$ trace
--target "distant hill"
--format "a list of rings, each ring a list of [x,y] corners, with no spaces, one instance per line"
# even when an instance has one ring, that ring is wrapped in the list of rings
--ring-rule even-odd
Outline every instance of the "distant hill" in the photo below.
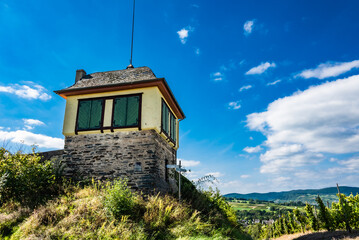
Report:
[[[337,187],[328,187],[330,188],[317,189],[295,190],[278,192],[260,193],[255,193],[245,194],[233,193],[223,195],[227,198],[248,199],[254,199],[270,201],[281,202],[297,201],[308,202],[312,204],[315,203],[315,199],[318,193],[324,202],[330,202],[337,201]],[[341,193],[348,195],[352,194],[356,195],[359,191],[359,187],[353,187],[342,186],[340,189]]]

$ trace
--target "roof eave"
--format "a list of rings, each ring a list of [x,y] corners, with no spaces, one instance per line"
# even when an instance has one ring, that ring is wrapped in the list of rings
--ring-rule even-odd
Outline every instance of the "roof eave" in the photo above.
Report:
[[[185,119],[185,115],[183,111],[179,105],[171,90],[168,85],[168,84],[164,78],[156,78],[154,79],[138,81],[127,83],[123,83],[113,84],[101,86],[95,86],[79,88],[65,89],[54,91],[54,93],[55,93],[66,99],[67,96],[71,96],[81,94],[81,92],[86,94],[90,93],[94,93],[97,92],[96,90],[112,89],[118,87],[123,87],[130,86],[134,86],[134,88],[138,86],[141,87],[147,87],[144,85],[158,82],[162,82],[173,101],[178,110],[180,114],[179,119]],[[151,85],[146,86],[150,88]],[[77,93],[75,94],[70,94],[72,93]],[[156,86],[155,84],[152,86]],[[143,85],[145,86],[140,86]]]

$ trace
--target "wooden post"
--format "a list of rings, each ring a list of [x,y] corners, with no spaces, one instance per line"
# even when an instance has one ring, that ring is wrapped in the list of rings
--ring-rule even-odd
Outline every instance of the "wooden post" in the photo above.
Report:
[[[340,191],[338,183],[336,184],[337,186],[338,194],[340,195],[341,194]]]
[[[179,160],[179,202],[181,202],[181,160]]]

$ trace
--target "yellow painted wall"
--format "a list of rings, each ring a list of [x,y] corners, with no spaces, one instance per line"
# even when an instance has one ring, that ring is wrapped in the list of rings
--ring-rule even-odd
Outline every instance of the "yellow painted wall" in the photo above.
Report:
[[[105,103],[104,121],[103,126],[106,127],[110,127],[111,125],[112,116],[110,115],[112,115],[113,105],[113,99],[107,99]]]
[[[63,132],[64,136],[75,135],[76,118],[79,99],[114,96],[131,94],[142,93],[142,101],[141,124],[141,129],[146,130],[151,129],[155,129],[159,134],[161,131],[161,105],[163,96],[157,87],[149,87],[147,88],[133,89],[109,92],[101,93],[89,94],[72,96],[68,96],[66,102],[65,118],[64,119]],[[104,126],[111,126],[113,100],[108,99],[105,104],[104,121]],[[124,129],[114,129],[114,131],[137,131],[137,128],[126,128]],[[78,132],[78,134],[83,134],[100,133],[99,129],[98,130],[90,131]],[[178,149],[178,131],[177,133],[177,145],[172,147]],[[110,132],[110,130],[106,130],[103,132]],[[166,139],[164,134],[160,135]]]

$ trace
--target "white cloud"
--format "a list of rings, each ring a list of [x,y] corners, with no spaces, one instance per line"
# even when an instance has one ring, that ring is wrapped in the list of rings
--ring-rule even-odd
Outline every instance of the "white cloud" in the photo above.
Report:
[[[198,48],[195,49],[195,54],[198,55],[200,55],[200,49]]]
[[[248,153],[256,153],[261,151],[262,149],[260,145],[259,145],[255,147],[244,147],[246,148],[242,149]]]
[[[224,176],[224,174],[220,172],[210,172],[205,175],[211,175],[215,177],[216,178],[218,178]]]
[[[347,154],[359,152],[359,103],[358,99],[359,85],[359,74],[351,77],[321,84],[321,85],[311,87],[303,92],[299,91],[290,96],[279,99],[269,104],[266,111],[258,113],[253,113],[247,116],[247,126],[252,130],[256,130],[262,132],[267,138],[264,144],[269,149],[259,157],[263,164],[261,168],[261,173],[273,173],[285,170],[292,170],[305,166],[317,164],[325,158],[325,154]]]
[[[295,76],[304,78],[306,79],[311,78],[326,79],[324,78],[334,77],[338,76],[351,70],[357,68],[359,68],[359,60],[353,60],[355,61],[347,62],[330,62],[319,64],[316,68],[312,69],[307,69]]]
[[[214,81],[222,81],[224,76],[221,72],[216,72],[211,74],[211,79]]]
[[[281,82],[281,80],[275,80],[275,81],[267,83],[267,86],[275,85]]]
[[[0,92],[9,93],[11,93],[16,95],[21,98],[28,99],[39,99],[43,101],[46,101],[52,98],[51,97],[50,95],[46,93],[46,89],[40,85],[34,84],[31,82],[27,82],[33,86],[14,84],[15,85],[5,86],[0,86]]]
[[[250,175],[242,175],[239,177],[245,179],[250,177]]]
[[[347,172],[354,172],[359,173],[359,158],[350,158],[352,159],[340,161],[339,163],[340,165],[344,165],[346,168]]]
[[[239,103],[239,101],[234,101],[236,102],[232,102],[228,103],[228,109],[236,110],[242,107],[241,106]]]
[[[35,119],[23,119],[24,123],[28,125],[34,125],[36,126],[45,125],[42,121]]]
[[[255,20],[249,20],[245,22],[243,26],[244,32],[245,35],[247,36],[252,33],[254,26],[254,24]]]
[[[23,119],[25,126],[26,129],[30,130],[34,128],[34,126],[38,126],[45,125],[42,121],[34,119]]]
[[[250,70],[245,73],[247,75],[251,75],[260,74],[264,73],[267,69],[276,67],[276,64],[274,62],[270,63],[268,62],[264,62],[266,63],[262,63],[259,65],[250,69]]]
[[[10,141],[13,143],[20,143],[29,146],[36,145],[43,148],[47,148],[62,149],[64,146],[64,140],[59,138],[56,138],[40,134],[35,134],[24,130],[10,131],[6,131],[0,130],[0,140],[3,141]]]
[[[246,85],[242,86],[239,90],[241,92],[245,90],[247,90],[253,87],[252,85]]]
[[[281,182],[279,183],[284,182],[285,182],[291,179],[288,177],[281,177],[283,176],[275,178],[271,181],[276,182]]]
[[[182,166],[187,167],[191,167],[196,166],[200,164],[200,161],[190,160],[177,159],[177,163],[178,165],[180,160],[182,165]]]
[[[193,32],[194,29],[190,26],[188,27],[182,28],[181,30],[177,31],[177,33],[180,39],[182,44],[185,44],[187,41],[188,35],[189,37],[189,32]]]

